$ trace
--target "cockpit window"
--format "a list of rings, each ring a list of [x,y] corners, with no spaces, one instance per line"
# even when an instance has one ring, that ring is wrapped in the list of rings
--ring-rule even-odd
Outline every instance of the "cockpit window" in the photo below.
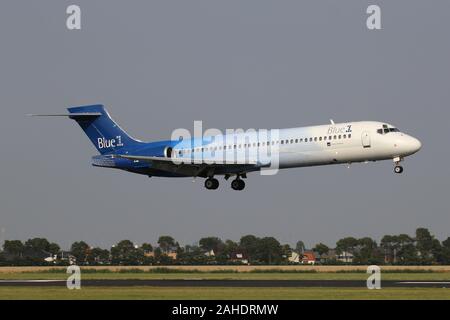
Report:
[[[377,130],[378,135],[379,134],[383,134],[381,135],[387,134],[391,132],[399,132],[401,131],[397,128],[390,128],[386,125],[383,125],[382,128]]]

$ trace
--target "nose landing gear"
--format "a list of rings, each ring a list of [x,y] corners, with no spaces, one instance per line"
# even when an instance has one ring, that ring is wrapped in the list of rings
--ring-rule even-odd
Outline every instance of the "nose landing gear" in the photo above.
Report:
[[[397,157],[393,159],[395,165],[394,170],[395,173],[400,174],[403,172],[403,167],[399,165],[400,163],[403,159],[399,157]]]
[[[399,165],[398,165],[394,167],[394,172],[398,174],[401,174],[403,171],[403,167]]]

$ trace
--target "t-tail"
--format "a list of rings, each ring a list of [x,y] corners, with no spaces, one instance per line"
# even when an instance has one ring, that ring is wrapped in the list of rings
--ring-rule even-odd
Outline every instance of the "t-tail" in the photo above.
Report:
[[[87,105],[89,106],[68,107],[69,114],[59,114],[37,115],[38,116],[67,116],[77,122],[86,134],[98,151],[102,154],[110,154],[115,153],[120,149],[133,147],[141,142],[130,137],[110,116],[103,105]]]

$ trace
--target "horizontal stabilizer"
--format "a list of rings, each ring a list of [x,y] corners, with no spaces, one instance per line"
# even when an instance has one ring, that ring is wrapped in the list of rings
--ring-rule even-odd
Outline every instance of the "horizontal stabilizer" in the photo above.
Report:
[[[130,137],[111,117],[103,105],[99,104],[95,105],[91,105],[71,107],[67,108],[68,113],[46,114],[29,114],[29,116],[36,117],[67,117],[77,122],[99,153],[102,154],[117,153],[117,150],[125,148],[134,148],[141,145],[141,142]]]
[[[90,113],[78,113],[58,114],[27,114],[27,116],[40,117],[50,117],[54,116],[59,117],[59,116],[64,117],[76,118],[91,117],[97,117],[102,115],[101,113],[97,112],[92,112]]]

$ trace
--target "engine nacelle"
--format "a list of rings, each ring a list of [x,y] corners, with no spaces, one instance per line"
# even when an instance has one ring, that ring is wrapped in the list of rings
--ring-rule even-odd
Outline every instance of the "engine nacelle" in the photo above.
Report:
[[[173,148],[171,147],[166,147],[164,150],[164,156],[168,158],[171,158],[172,156]]]

